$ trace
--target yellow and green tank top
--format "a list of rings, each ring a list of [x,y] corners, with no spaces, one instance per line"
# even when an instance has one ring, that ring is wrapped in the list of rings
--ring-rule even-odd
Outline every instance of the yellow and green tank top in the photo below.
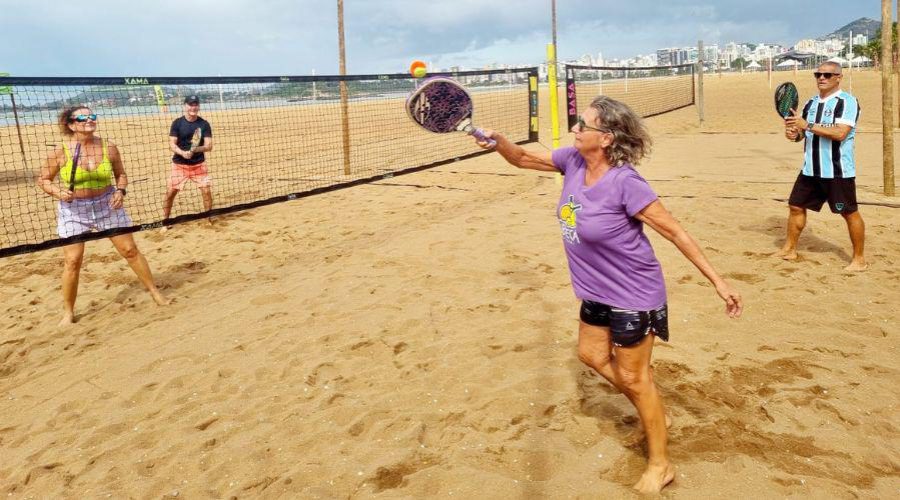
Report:
[[[114,184],[112,166],[108,155],[106,142],[101,139],[102,153],[102,160],[94,170],[88,171],[82,168],[82,160],[80,160],[75,173],[75,189],[96,189],[111,186]],[[70,181],[73,162],[72,154],[69,149],[68,145],[64,143],[62,146],[66,155],[66,163],[60,168],[59,173],[60,179],[67,187]]]

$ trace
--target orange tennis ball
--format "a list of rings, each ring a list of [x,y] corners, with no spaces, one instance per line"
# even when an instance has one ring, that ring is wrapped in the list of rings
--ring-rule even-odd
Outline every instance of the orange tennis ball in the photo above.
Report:
[[[421,78],[425,76],[427,72],[425,63],[421,61],[417,60],[412,62],[410,66],[409,71],[412,76],[416,78]]]

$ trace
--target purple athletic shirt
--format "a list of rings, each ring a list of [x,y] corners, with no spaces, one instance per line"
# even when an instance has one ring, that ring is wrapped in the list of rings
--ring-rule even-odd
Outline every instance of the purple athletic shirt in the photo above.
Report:
[[[565,176],[557,213],[575,294],[579,299],[599,302],[618,308],[645,311],[656,309],[666,303],[666,291],[661,267],[643,230],[643,223],[632,217],[659,197],[630,164],[612,168],[590,187],[585,186],[586,162],[574,146],[555,150],[552,154],[552,162]]]

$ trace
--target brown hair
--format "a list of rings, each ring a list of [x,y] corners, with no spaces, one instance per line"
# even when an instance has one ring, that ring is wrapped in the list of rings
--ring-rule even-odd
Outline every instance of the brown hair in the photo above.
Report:
[[[637,165],[645,156],[649,155],[652,144],[652,140],[641,118],[626,104],[606,96],[599,96],[592,101],[590,106],[598,111],[601,127],[609,130],[613,135],[613,143],[604,151],[612,166],[620,166],[626,163]]]
[[[71,116],[73,112],[79,109],[84,109],[91,110],[89,106],[78,104],[80,105],[71,106],[64,109],[58,114],[58,126],[62,134],[66,136],[72,136],[74,133],[68,126],[71,121]]]

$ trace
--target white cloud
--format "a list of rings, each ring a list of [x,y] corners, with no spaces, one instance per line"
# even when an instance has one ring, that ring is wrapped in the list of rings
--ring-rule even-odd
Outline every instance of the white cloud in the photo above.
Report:
[[[314,67],[320,75],[337,73],[336,0],[93,0],[78,2],[67,0],[0,0],[4,28],[0,33],[0,70],[19,75],[197,75],[308,74]],[[720,0],[714,3],[694,0],[627,0],[562,0],[557,2],[560,58],[576,58],[585,53],[622,57],[651,52],[659,47],[694,45],[699,37],[709,44],[736,41],[765,41],[791,44],[800,38],[822,35],[860,16],[878,17],[876,5],[834,0],[820,1],[813,10],[808,2],[785,3],[781,0]],[[537,64],[545,59],[545,46],[550,40],[550,1],[534,0],[344,0],[348,71],[352,73],[402,72],[411,59],[427,59],[441,65],[481,66],[489,62]],[[779,11],[778,21],[770,13]]]

